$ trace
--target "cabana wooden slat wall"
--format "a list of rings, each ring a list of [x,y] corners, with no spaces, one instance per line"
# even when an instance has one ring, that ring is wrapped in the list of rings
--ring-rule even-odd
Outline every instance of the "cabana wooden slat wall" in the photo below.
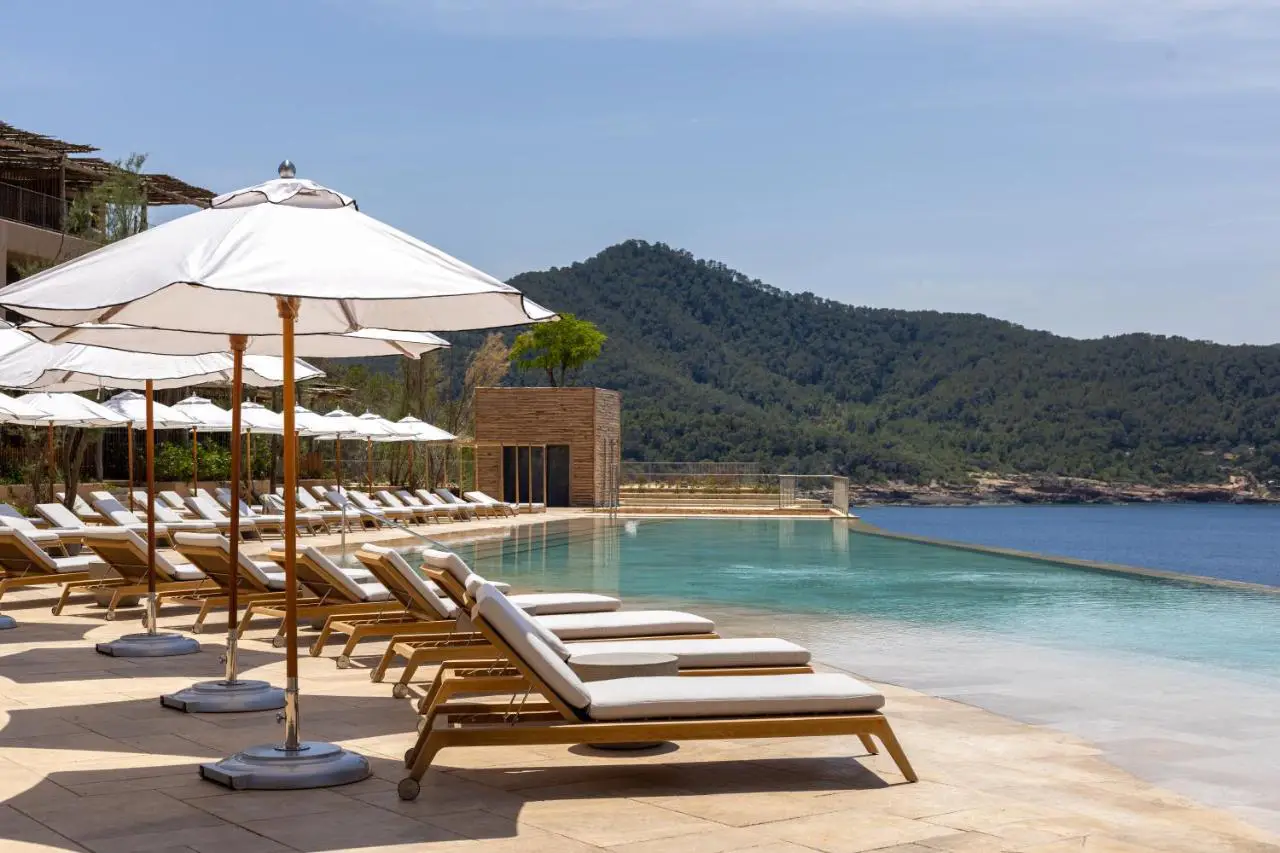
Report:
[[[606,446],[609,439],[614,439],[613,447],[620,447],[620,394],[609,389],[572,388],[478,388],[475,401],[476,487],[496,498],[503,499],[502,446],[567,445],[569,449],[569,501],[572,506],[600,506],[606,501]],[[542,501],[541,495],[535,495],[533,500]],[[521,472],[522,481],[528,476]]]

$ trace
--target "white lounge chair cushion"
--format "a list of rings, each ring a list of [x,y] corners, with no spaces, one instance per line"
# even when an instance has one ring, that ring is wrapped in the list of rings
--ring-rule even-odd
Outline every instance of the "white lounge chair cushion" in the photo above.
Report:
[[[838,673],[815,673],[760,676],[683,677],[673,676],[623,678],[585,684],[590,701],[587,712],[592,720],[634,720],[664,718],[707,718],[876,712],[884,705],[884,697],[872,688],[849,676]]]
[[[346,569],[337,565],[328,557],[313,547],[307,547],[302,552],[333,585],[342,587],[350,599],[360,601],[376,601],[385,600],[390,597],[389,591],[366,569]],[[370,592],[378,594],[376,598],[369,598]]]
[[[616,611],[621,607],[621,600],[608,596],[590,593],[531,593],[511,596],[512,603],[535,615],[548,615],[586,613],[596,613]]]
[[[712,633],[715,626],[711,620],[689,613],[674,611],[653,610],[649,611],[619,611],[600,613],[583,613],[541,616],[537,617],[541,624],[563,640],[580,640]]]
[[[722,638],[717,639],[668,639],[603,641],[584,643],[567,643],[566,648],[570,655],[628,653],[650,653],[669,654],[677,657],[679,669],[755,666],[803,666],[809,664],[811,653],[803,647],[785,640],[773,638]]]
[[[451,601],[447,600],[435,586],[410,566],[399,553],[389,548],[373,545],[364,545],[364,550],[384,558],[385,562],[402,577],[405,582],[417,592],[420,599],[441,619],[456,619],[460,609]]]
[[[188,563],[172,563],[170,573],[174,580],[181,581],[187,581],[204,580],[206,576],[200,569]]]
[[[490,584],[503,594],[508,594],[510,589],[510,585],[502,582],[491,581],[473,572],[468,578],[465,584],[466,590],[469,596],[474,599],[479,588],[485,584]],[[527,606],[524,610],[528,611]]]
[[[486,584],[479,590],[476,607],[477,614],[483,617],[512,649],[543,681],[562,700],[571,707],[585,709],[591,701],[584,683],[529,624],[529,618],[492,587]]]
[[[454,577],[461,586],[466,586],[469,578],[474,574],[470,567],[455,553],[428,548],[422,550],[423,561],[427,565],[440,570],[446,571]]]
[[[56,557],[52,559],[56,567],[56,571],[60,573],[82,572],[91,568],[104,566],[102,560],[95,555],[82,555],[71,557]]]

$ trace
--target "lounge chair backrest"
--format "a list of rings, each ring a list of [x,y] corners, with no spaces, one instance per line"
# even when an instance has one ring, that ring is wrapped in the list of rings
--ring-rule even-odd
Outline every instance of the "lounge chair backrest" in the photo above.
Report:
[[[433,549],[422,549],[423,562],[429,566],[446,571],[456,579],[460,587],[466,587],[470,577],[475,574],[466,563],[456,553]]]
[[[177,550],[208,575],[216,579],[222,585],[228,588],[232,580],[229,569],[230,561],[230,544],[226,537],[216,533],[195,533],[183,531],[173,534]],[[248,585],[262,591],[268,591],[270,581],[265,572],[250,559],[244,552],[240,550],[238,580],[248,581]],[[211,557],[199,549],[211,549],[218,553]]]
[[[119,574],[129,580],[137,582],[145,582],[148,568],[146,543],[134,530],[121,527],[86,528],[84,544],[105,560]],[[176,580],[177,570],[161,551],[156,551],[156,569],[160,580]]]
[[[134,504],[142,507],[146,506],[148,502],[146,489],[135,489],[131,492]],[[158,496],[156,503],[160,503]]]
[[[224,487],[219,487],[215,489],[214,495],[218,504],[225,508],[229,509],[231,505],[231,493],[229,489]]]
[[[187,498],[188,506],[202,518],[213,521],[224,521],[228,520],[227,516],[213,499],[203,490],[195,495]]]
[[[297,487],[297,503],[306,509],[316,509],[321,507],[315,496],[302,487]]]
[[[164,490],[157,493],[158,499],[170,507],[171,509],[178,510],[184,509],[185,505],[181,496],[175,490]]]
[[[584,710],[590,705],[590,697],[585,685],[562,658],[546,643],[541,634],[534,627],[531,620],[490,584],[485,584],[479,589],[476,612],[500,637],[505,644],[566,704],[575,709]]]
[[[333,489],[318,484],[311,487],[311,491],[316,497],[323,498],[327,496],[328,492]]]
[[[156,521],[163,524],[177,523],[178,525],[185,520],[177,512],[157,501],[153,506],[153,513]]]
[[[499,505],[497,501],[486,494],[482,492],[474,491],[468,491],[463,493],[463,497],[473,502],[494,506]]]
[[[74,496],[73,505],[73,511],[78,514],[89,515],[95,515],[96,513],[85,499],[78,493]],[[56,492],[55,497],[58,502],[64,502],[66,498],[65,492]]]
[[[386,506],[394,508],[406,508],[406,505],[398,497],[387,490],[379,490],[376,494],[378,498]]]
[[[367,595],[355,582],[325,555],[313,547],[306,547],[297,554],[299,558],[296,564],[299,580],[320,598],[328,603],[337,597],[352,602],[367,601]]]
[[[27,531],[36,530],[37,528],[35,524],[16,509],[8,504],[0,504],[0,524],[15,529]]]
[[[93,508],[114,524],[124,526],[136,525],[141,523],[138,517],[129,511],[115,498],[106,492],[93,492]]]
[[[279,495],[271,494],[264,494],[259,497],[262,506],[272,514],[283,514],[286,509],[285,503]]]
[[[29,563],[35,563],[43,571],[49,573],[57,573],[57,564],[49,554],[20,529],[0,527],[0,566],[17,568]]]
[[[396,494],[407,506],[427,506],[420,499],[413,495],[407,490],[397,490]]]
[[[368,495],[363,492],[355,490],[348,490],[347,495],[356,505],[364,509],[373,510],[382,509]]]
[[[434,490],[436,494],[448,504],[463,505],[468,505],[468,502],[462,500],[455,495],[449,490],[445,488],[438,488]]]
[[[83,521],[62,503],[45,503],[34,506],[36,512],[54,527],[72,529],[85,528]]]
[[[439,496],[425,489],[419,489],[415,491],[419,497],[426,502],[427,505],[434,506],[443,506],[447,507],[451,505],[450,502],[445,501]]]
[[[388,569],[396,583],[384,584],[394,592],[407,588],[413,595],[413,601],[401,601],[407,606],[424,612],[433,613],[441,619],[456,619],[459,613],[459,609],[456,604],[443,598],[433,585],[409,565],[399,553],[386,547],[367,544],[361,549],[376,556],[380,564]]]

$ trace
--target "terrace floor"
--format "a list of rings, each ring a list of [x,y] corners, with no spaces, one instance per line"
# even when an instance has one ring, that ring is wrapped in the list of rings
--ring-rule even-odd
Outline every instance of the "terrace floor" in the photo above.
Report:
[[[959,703],[884,684],[888,714],[922,781],[907,785],[885,757],[864,755],[856,740],[831,738],[682,744],[669,750],[607,755],[582,747],[446,749],[415,802],[401,803],[395,792],[404,751],[413,742],[416,718],[410,700],[392,700],[388,686],[371,684],[363,669],[337,670],[330,659],[301,658],[304,737],[339,742],[370,757],[375,776],[348,787],[302,792],[232,792],[198,779],[196,764],[283,737],[274,713],[190,716],[160,708],[157,696],[219,675],[220,623],[207,625],[201,655],[138,661],[98,656],[91,644],[138,629],[133,617],[107,623],[92,605],[72,606],[53,618],[48,588],[6,594],[2,610],[22,622],[19,629],[0,632],[0,850],[235,851],[394,849],[454,853],[576,853],[599,850],[614,853],[778,853],[882,851],[1083,851],[1125,853],[1280,852],[1280,838],[1140,781],[1106,762],[1092,745],[1053,729],[1019,723]],[[275,630],[266,623],[241,646],[243,675],[283,683],[283,654],[267,642]],[[552,515],[430,529],[455,534],[557,517]],[[179,629],[192,618],[179,612],[161,623]],[[350,545],[376,537],[350,535]]]

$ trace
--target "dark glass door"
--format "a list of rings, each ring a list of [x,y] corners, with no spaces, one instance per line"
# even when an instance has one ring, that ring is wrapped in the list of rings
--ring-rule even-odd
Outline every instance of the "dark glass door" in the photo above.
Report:
[[[502,461],[503,501],[510,503],[516,502],[517,447],[505,445],[502,449]]]
[[[570,458],[569,445],[549,445],[546,449],[547,454],[546,477],[547,505],[553,507],[570,507]]]

